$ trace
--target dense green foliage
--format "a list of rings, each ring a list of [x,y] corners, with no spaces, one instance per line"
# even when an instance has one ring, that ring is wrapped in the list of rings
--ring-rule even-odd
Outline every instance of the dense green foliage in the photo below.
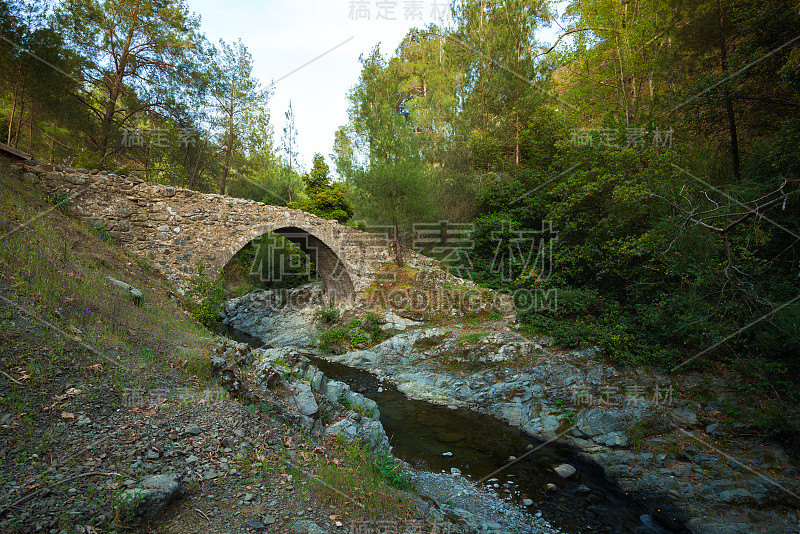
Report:
[[[297,168],[296,130],[291,136],[290,148],[280,155],[274,144],[268,104],[271,93],[252,75],[252,58],[243,42],[211,44],[199,30],[199,16],[191,12],[185,0],[65,0],[54,4],[43,0],[0,0],[0,133],[0,141],[57,165],[105,169],[122,175],[133,174],[148,181],[248,198],[274,205],[303,200],[302,170]],[[345,191],[333,184],[340,197]]]
[[[293,206],[341,222],[357,219],[391,228],[397,264],[421,236],[478,283],[519,295],[558,295],[523,305],[519,316],[530,332],[551,334],[564,345],[599,343],[617,362],[660,365],[676,371],[718,365],[744,373],[743,388],[796,401],[800,319],[800,215],[798,205],[800,126],[800,16],[794,2],[742,0],[573,0],[559,16],[555,12],[563,3],[522,0],[457,0],[452,3],[452,24],[411,30],[392,55],[375,48],[362,56],[362,74],[349,96],[349,122],[336,132],[332,162],[345,184],[334,181],[321,155],[307,174],[296,167],[296,131],[291,119],[282,138],[282,155],[274,148],[267,93],[251,73],[251,59],[244,44],[211,46],[198,31],[199,22],[183,0],[63,0],[49,14],[45,1],[0,0],[0,140],[50,162],[136,174],[147,180]],[[246,277],[270,287],[313,277],[313,269],[297,246],[279,240],[272,246],[249,245],[233,261]],[[451,234],[462,254],[447,256],[449,235],[422,236],[419,224],[469,225],[469,235]],[[554,43],[539,43],[536,31],[558,20],[562,32]],[[68,210],[68,198],[56,194],[52,203]],[[302,257],[289,268],[281,261]],[[365,337],[369,329],[349,328]]]
[[[282,236],[272,233],[268,233],[250,242],[236,253],[226,267],[226,286],[232,294],[244,294],[256,289],[283,289],[297,287],[317,279],[316,267],[298,245]],[[230,287],[231,283],[238,287]]]
[[[198,264],[198,273],[189,279],[190,289],[186,292],[190,300],[189,305],[192,315],[205,326],[214,329],[221,314],[221,307],[226,297],[226,293],[222,283],[224,272],[219,272],[215,278],[210,278],[206,271],[205,264]]]
[[[311,171],[302,177],[305,187],[306,200],[290,203],[290,206],[313,214],[325,219],[336,220],[341,223],[347,222],[353,215],[354,209],[347,196],[347,187],[341,183],[331,183],[328,166],[321,154],[315,154]]]
[[[781,399],[796,399],[800,324],[798,264],[800,224],[798,201],[800,77],[800,16],[791,2],[780,0],[767,5],[751,0],[609,2],[605,0],[571,1],[562,19],[563,31],[555,43],[538,43],[534,31],[553,20],[555,4],[510,0],[460,0],[453,3],[453,25],[411,31],[393,54],[385,57],[377,48],[364,57],[361,79],[351,93],[350,123],[339,130],[334,148],[337,168],[356,187],[356,214],[372,215],[376,198],[383,214],[421,208],[414,194],[403,194],[420,186],[434,203],[409,216],[405,226],[437,219],[474,225],[467,251],[471,277],[484,285],[522,295],[558,295],[520,309],[520,318],[531,333],[553,335],[563,345],[601,344],[618,363],[659,365],[676,371],[704,367],[711,361],[742,372],[754,389]]]

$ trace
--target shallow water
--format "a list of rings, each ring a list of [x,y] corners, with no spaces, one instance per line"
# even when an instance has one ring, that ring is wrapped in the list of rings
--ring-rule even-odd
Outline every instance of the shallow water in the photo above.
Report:
[[[551,524],[567,532],[652,533],[687,532],[668,511],[661,508],[659,504],[634,499],[621,491],[605,477],[601,468],[593,463],[582,459],[575,448],[559,443],[546,443],[492,417],[460,408],[454,409],[408,398],[388,382],[382,382],[368,372],[311,356],[314,364],[328,377],[349,384],[353,390],[363,394],[377,403],[381,413],[381,422],[390,438],[394,454],[417,468],[450,473],[452,468],[459,469],[464,476],[491,489],[501,496],[516,502],[526,498],[534,501],[531,514],[539,509]],[[578,473],[566,481],[553,472],[553,467],[566,462],[577,468]],[[225,335],[259,347],[260,341],[231,329]],[[559,489],[551,493],[544,492],[547,483],[555,484]],[[520,460],[508,462],[512,455]]]
[[[517,502],[527,497],[536,503],[530,509],[539,510],[550,523],[569,532],[687,532],[658,506],[635,500],[618,489],[605,477],[601,468],[594,463],[581,459],[577,450],[565,444],[543,442],[490,416],[475,413],[463,408],[453,409],[408,398],[388,383],[382,383],[368,372],[318,358],[310,358],[327,377],[348,383],[354,390],[376,401],[381,412],[381,421],[391,440],[394,454],[415,466],[438,472],[459,468],[463,475],[494,489],[500,495]],[[568,463],[577,468],[578,474],[566,481],[551,470],[561,463]],[[548,483],[556,484],[558,491],[548,494],[543,490]],[[511,455],[519,459],[509,462]],[[444,456],[449,451],[453,456]]]

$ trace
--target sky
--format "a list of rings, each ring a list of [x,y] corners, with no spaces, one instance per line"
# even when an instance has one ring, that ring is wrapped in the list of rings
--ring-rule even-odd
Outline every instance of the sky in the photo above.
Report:
[[[449,1],[439,0],[298,0],[294,1],[264,0],[187,0],[188,8],[201,17],[201,30],[213,44],[222,39],[229,43],[241,39],[253,57],[253,75],[261,81],[264,88],[275,82],[269,104],[276,148],[280,147],[285,120],[284,115],[291,101],[295,117],[300,166],[308,171],[315,152],[327,157],[332,151],[335,130],[347,122],[347,93],[357,83],[361,69],[359,55],[368,53],[379,42],[384,54],[393,53],[410,28],[447,21]]]

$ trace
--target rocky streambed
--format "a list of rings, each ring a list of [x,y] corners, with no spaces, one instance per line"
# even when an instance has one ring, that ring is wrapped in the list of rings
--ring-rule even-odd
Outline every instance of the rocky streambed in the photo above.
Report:
[[[382,328],[395,335],[368,350],[317,351],[314,314],[322,302],[322,288],[314,285],[283,293],[259,292],[226,302],[224,322],[232,327],[262,340],[267,346],[261,362],[280,360],[293,352],[311,360],[317,358],[362,370],[377,378],[368,386],[363,376],[357,379],[367,396],[378,400],[377,406],[391,404],[377,396],[393,387],[407,398],[445,407],[453,413],[484,414],[515,429],[537,452],[543,449],[533,437],[578,447],[557,462],[552,458],[522,477],[516,469],[532,463],[536,453],[519,461],[495,458],[483,465],[468,454],[479,450],[499,432],[485,421],[473,422],[461,432],[440,431],[421,447],[431,449],[431,443],[451,450],[414,451],[414,444],[398,439],[395,450],[418,462],[422,479],[451,468],[457,456],[475,470],[474,480],[486,479],[477,488],[489,491],[477,501],[494,498],[527,512],[527,519],[555,519],[575,532],[657,532],[661,529],[702,533],[798,532],[798,521],[791,504],[800,491],[794,466],[780,446],[749,437],[714,422],[715,406],[681,400],[670,378],[645,369],[618,369],[603,360],[597,349],[565,351],[553,346],[550,339],[527,339],[514,329],[513,318],[479,324],[430,327],[394,312],[381,312]],[[354,416],[325,427],[320,419],[301,421],[309,432],[331,432],[346,426],[355,438],[359,432],[384,439],[383,425],[370,424],[354,430]],[[570,483],[550,478],[560,461],[579,468]],[[497,454],[520,457],[532,449],[524,447],[515,454],[498,448]],[[627,501],[612,491],[614,485],[637,499]],[[485,476],[490,463],[501,469],[496,476]],[[614,508],[628,511],[609,521],[608,516]],[[514,533],[520,525],[512,522],[503,527]],[[563,511],[574,510],[572,525]],[[614,483],[602,488],[604,474]],[[447,474],[448,486],[460,477]],[[392,419],[382,418],[391,429]],[[314,369],[325,368],[318,360]],[[380,416],[368,418],[379,423]]]

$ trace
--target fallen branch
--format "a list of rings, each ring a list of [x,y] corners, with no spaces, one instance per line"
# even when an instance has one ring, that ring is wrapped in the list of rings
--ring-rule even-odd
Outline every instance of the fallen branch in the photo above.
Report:
[[[15,379],[4,371],[0,371],[0,373],[1,373],[13,382],[18,385],[22,386],[23,384]]]
[[[211,522],[207,515],[204,512],[197,508],[195,508],[195,511],[201,515],[206,521],[210,523]]]

